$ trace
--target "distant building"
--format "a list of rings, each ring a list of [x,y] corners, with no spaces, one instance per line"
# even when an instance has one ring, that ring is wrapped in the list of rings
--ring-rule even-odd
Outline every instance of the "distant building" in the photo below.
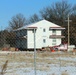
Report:
[[[33,49],[34,47],[34,29],[37,31],[35,32],[36,38],[36,49],[40,49],[40,48],[49,46],[53,46],[61,44],[62,38],[66,37],[61,34],[63,29],[66,29],[64,28],[63,28],[60,26],[46,20],[41,20],[41,21],[28,25],[20,28],[15,31],[16,33],[16,47],[18,48]]]

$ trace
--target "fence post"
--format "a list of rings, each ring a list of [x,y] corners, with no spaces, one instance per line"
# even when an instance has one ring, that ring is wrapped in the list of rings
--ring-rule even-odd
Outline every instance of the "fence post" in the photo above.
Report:
[[[36,34],[36,29],[34,29],[34,67],[35,75],[36,75],[36,39],[35,32]]]

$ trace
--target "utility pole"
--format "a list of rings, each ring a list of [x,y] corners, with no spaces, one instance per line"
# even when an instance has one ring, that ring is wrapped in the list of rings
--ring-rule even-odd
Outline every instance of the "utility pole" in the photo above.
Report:
[[[69,14],[68,16],[68,45],[70,45],[70,38],[69,27]]]
[[[68,47],[70,44],[70,22],[73,21],[69,19],[69,13],[68,16],[68,20],[65,21],[68,21]]]

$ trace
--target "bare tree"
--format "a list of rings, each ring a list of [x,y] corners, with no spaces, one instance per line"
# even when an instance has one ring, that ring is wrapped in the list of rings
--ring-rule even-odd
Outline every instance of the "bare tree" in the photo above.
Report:
[[[40,11],[42,18],[46,19],[54,23],[61,25],[63,25],[64,22],[68,15],[71,11],[71,5],[67,3],[69,2],[65,1],[60,1],[62,2],[57,2],[52,5],[47,7]]]
[[[0,32],[0,47],[2,47],[7,43],[6,40],[8,33],[8,31],[7,30],[3,30],[1,31]]]
[[[11,21],[9,21],[9,26],[11,30],[13,30],[21,27],[27,24],[27,20],[25,18],[22,14],[18,14],[14,16],[11,18]]]
[[[75,16],[76,16],[76,4],[75,4],[72,9],[72,15]]]
[[[37,14],[35,14],[31,16],[28,21],[30,22],[28,23],[34,23],[40,20],[40,19]]]
[[[72,11],[70,17],[71,20],[70,25],[70,41],[71,39],[70,43],[76,45],[76,4],[72,7]]]

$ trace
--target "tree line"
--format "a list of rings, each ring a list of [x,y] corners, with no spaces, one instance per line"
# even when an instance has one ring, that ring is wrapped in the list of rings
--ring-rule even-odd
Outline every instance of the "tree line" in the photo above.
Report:
[[[8,43],[12,45],[12,47],[15,42],[14,40],[13,42],[11,41],[15,39],[15,34],[11,31],[17,29],[26,25],[39,21],[42,19],[45,19],[49,21],[59,25],[66,28],[64,32],[63,30],[63,36],[64,34],[66,38],[62,40],[66,42],[67,42],[68,34],[68,30],[67,32],[68,28],[67,23],[69,23],[65,21],[68,19],[68,14],[70,18],[70,20],[72,20],[70,23],[70,41],[71,39],[70,43],[76,45],[76,33],[75,35],[76,31],[75,28],[76,30],[76,4],[74,5],[68,3],[68,1],[62,1],[64,0],[51,4],[50,6],[45,7],[39,11],[39,15],[37,14],[36,13],[31,16],[27,19],[25,18],[23,14],[21,14],[21,13],[14,16],[13,16],[9,22],[9,27],[3,31],[0,31],[0,41],[2,44],[3,46],[4,43]],[[4,34],[4,38],[3,36]]]

